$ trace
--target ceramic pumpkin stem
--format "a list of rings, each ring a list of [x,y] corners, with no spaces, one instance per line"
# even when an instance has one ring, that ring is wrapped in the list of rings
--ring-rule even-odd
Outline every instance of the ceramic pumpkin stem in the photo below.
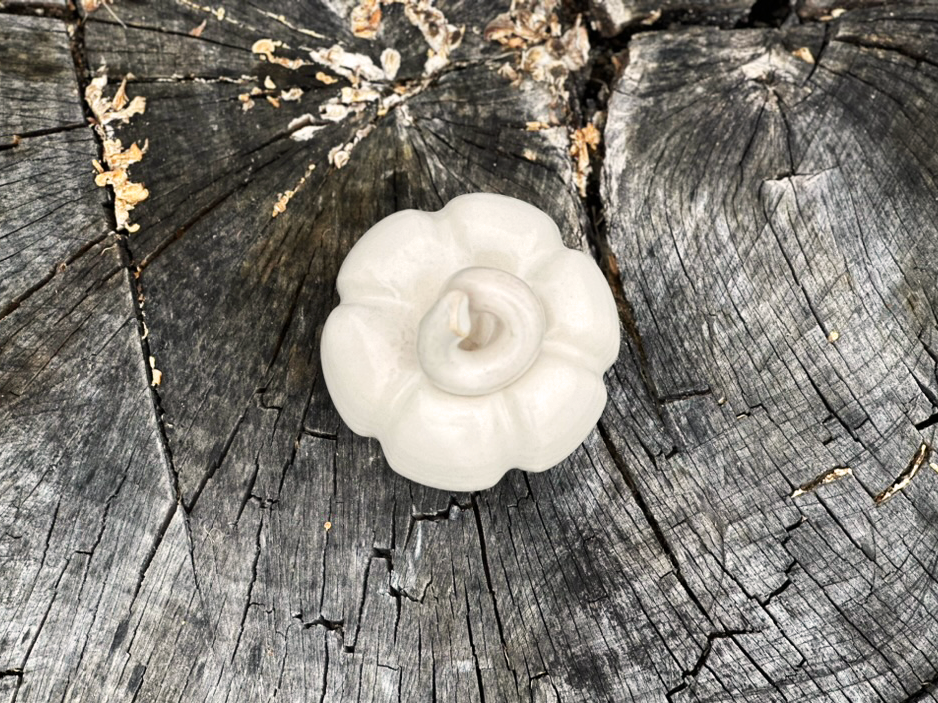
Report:
[[[486,395],[510,385],[529,369],[539,354],[546,328],[544,311],[540,302],[529,286],[519,278],[502,270],[483,267],[470,267],[458,271],[444,286],[441,296],[420,321],[417,343],[418,356],[423,371],[437,387],[452,394],[464,396]]]

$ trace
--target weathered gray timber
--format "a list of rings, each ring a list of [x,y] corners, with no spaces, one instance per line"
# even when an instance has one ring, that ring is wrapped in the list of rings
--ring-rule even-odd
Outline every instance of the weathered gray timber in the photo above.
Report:
[[[559,38],[530,20],[543,4],[509,2],[440,0],[392,2],[362,13],[351,0],[201,3],[116,1],[109,10],[0,4],[0,701],[319,701],[323,702],[938,701],[938,477],[931,449],[938,413],[938,5],[906,4],[852,9],[827,22],[789,20],[784,29],[678,27],[607,42],[594,32],[589,64],[583,65],[575,2],[558,8]],[[569,460],[542,475],[511,472],[491,491],[452,495],[418,486],[389,471],[376,441],[352,435],[335,413],[321,378],[317,339],[336,298],[337,268],[356,239],[375,221],[402,208],[435,209],[457,194],[480,190],[521,197],[555,217],[569,245],[594,252],[615,291],[624,327],[621,358],[606,377],[611,399],[598,426]],[[120,229],[114,211],[125,177],[149,190]],[[106,102],[88,108],[80,98],[96,75],[107,76]],[[584,141],[589,119],[603,128],[595,153]],[[601,21],[597,1],[580,26]],[[126,100],[110,102],[127,75]],[[592,176],[576,157],[593,153]]]

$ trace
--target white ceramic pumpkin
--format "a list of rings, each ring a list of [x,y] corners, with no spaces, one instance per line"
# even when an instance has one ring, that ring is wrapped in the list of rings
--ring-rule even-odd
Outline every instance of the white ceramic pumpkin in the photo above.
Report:
[[[602,376],[617,358],[620,336],[615,302],[599,268],[587,254],[564,247],[557,225],[542,211],[522,201],[499,195],[480,193],[456,197],[438,212],[400,211],[380,221],[358,240],[341,266],[337,283],[341,303],[329,316],[322,335],[321,356],[327,387],[341,417],[355,433],[379,439],[390,467],[406,477],[428,486],[453,491],[480,490],[494,485],[510,467],[540,472],[562,461],[584,440],[601,415],[607,398]]]

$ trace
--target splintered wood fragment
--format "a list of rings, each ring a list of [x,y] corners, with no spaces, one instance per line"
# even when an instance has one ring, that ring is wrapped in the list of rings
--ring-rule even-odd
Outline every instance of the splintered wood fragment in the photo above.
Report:
[[[831,483],[852,474],[852,468],[839,466],[830,469],[824,472],[804,483],[792,492],[790,497],[795,498],[814,491],[821,486]]]
[[[156,361],[152,354],[149,358],[149,364],[152,371],[152,377],[151,386],[160,386],[162,379],[162,373],[156,366]]]
[[[382,13],[378,0],[364,0],[352,10],[350,17],[352,33],[358,38],[373,39],[377,35],[380,25]]]
[[[291,70],[296,70],[305,65],[309,65],[309,63],[301,59],[288,59],[273,55],[277,48],[283,46],[282,42],[267,38],[257,40],[253,43],[251,49],[252,53],[263,56],[268,62],[280,65]]]
[[[810,64],[815,64],[815,60],[813,55],[811,51],[808,47],[800,47],[792,52],[792,55]]]
[[[881,505],[889,500],[896,494],[906,488],[911,482],[928,459],[931,453],[931,448],[927,443],[922,442],[909,464],[897,477],[892,484],[875,497],[874,501],[877,506]]]
[[[549,0],[536,0],[530,7],[519,7],[512,3],[512,9],[499,15],[488,23],[482,35],[486,40],[498,43],[507,49],[517,50],[516,67],[506,66],[500,74],[514,82],[523,74],[548,85],[557,102],[564,102],[570,97],[565,85],[569,73],[584,68],[588,60],[590,45],[587,31],[578,15],[572,27],[564,31],[554,10],[556,3]]]
[[[586,197],[586,191],[587,179],[591,171],[589,152],[597,150],[601,137],[600,131],[590,122],[584,127],[574,131],[571,140],[570,154],[573,158],[575,163],[575,172],[574,181],[582,198]]]

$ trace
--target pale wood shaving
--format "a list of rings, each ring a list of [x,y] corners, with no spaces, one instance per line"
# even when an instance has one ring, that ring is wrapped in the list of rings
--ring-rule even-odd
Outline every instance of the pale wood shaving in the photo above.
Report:
[[[352,32],[356,37],[367,39],[374,39],[378,32],[382,16],[381,8],[378,0],[363,0],[351,10],[350,20]]]
[[[574,157],[575,167],[574,180],[581,197],[585,197],[588,176],[591,172],[590,153],[598,148],[601,138],[600,132],[592,123],[588,123],[585,127],[575,130],[572,136],[570,150],[570,155]]]
[[[281,193],[276,194],[278,198],[273,207],[271,217],[275,218],[279,215],[286,211],[289,202],[303,185],[309,176],[316,168],[315,164],[309,164],[304,174],[293,188]]]
[[[127,76],[123,79],[113,97],[109,98],[104,95],[104,89],[107,83],[107,75],[99,75],[91,81],[85,91],[85,99],[95,117],[97,130],[103,141],[103,157],[106,169],[96,160],[92,161],[96,171],[95,182],[99,187],[111,186],[114,193],[114,208],[117,227],[132,233],[139,230],[139,225],[129,223],[129,213],[138,204],[150,196],[144,184],[131,181],[126,171],[129,166],[142,160],[149,147],[148,141],[141,147],[135,142],[125,151],[120,139],[114,138],[109,124],[115,121],[128,122],[133,116],[144,113],[147,101],[141,95],[128,100],[127,91]]]
[[[296,70],[303,66],[311,64],[301,59],[289,59],[275,55],[276,49],[283,46],[282,42],[273,40],[268,38],[264,38],[254,42],[251,49],[253,53],[261,55],[270,63],[279,65],[287,68],[291,70]]]

